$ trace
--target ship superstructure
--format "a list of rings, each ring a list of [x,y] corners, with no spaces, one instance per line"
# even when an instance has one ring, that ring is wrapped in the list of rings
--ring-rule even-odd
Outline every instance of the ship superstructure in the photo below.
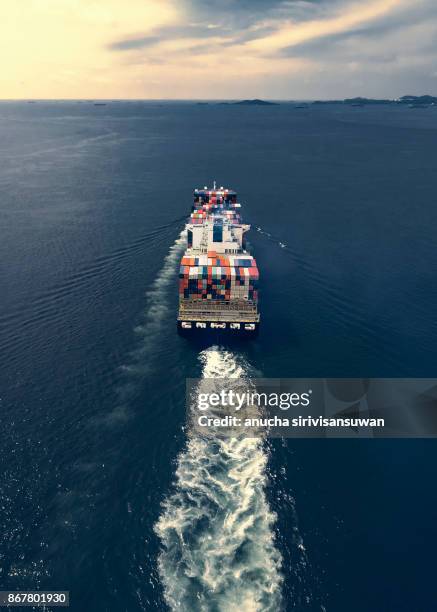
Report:
[[[245,235],[251,225],[244,224],[240,215],[241,205],[237,202],[237,192],[222,187],[218,188],[214,185],[212,189],[204,188],[194,190],[194,202],[191,215],[186,226],[187,232],[187,249],[181,261],[179,279],[179,303],[178,326],[181,331],[196,330],[228,330],[234,333],[242,332],[253,334],[258,331],[260,316],[258,312],[258,286],[259,274],[256,261],[248,251],[245,242]]]

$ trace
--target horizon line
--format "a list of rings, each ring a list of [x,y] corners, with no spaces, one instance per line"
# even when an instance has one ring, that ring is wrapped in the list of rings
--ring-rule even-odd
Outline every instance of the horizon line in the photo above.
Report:
[[[264,97],[230,98],[125,98],[107,97],[109,98],[92,97],[80,98],[82,97],[52,98],[35,98],[31,97],[9,98],[4,98],[0,97],[0,102],[61,102],[66,101],[89,102],[230,102],[250,100],[260,100],[270,102],[302,102],[325,101],[352,99],[361,98],[366,99],[395,101],[405,97],[422,97],[424,96],[437,97],[437,94],[405,94],[401,96],[390,97],[380,96],[382,97],[367,96],[362,94],[344,97],[335,98],[331,97],[326,98],[322,97],[306,98],[268,98]]]

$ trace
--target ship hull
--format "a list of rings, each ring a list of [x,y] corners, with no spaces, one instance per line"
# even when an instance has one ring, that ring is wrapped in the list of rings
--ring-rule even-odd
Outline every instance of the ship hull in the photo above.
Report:
[[[211,321],[204,321],[200,322],[190,321],[182,321],[178,320],[177,323],[178,334],[188,337],[209,335],[210,336],[231,338],[229,337],[238,337],[253,338],[257,336],[259,332],[259,322],[249,324],[241,323],[231,323],[227,322],[219,323]]]

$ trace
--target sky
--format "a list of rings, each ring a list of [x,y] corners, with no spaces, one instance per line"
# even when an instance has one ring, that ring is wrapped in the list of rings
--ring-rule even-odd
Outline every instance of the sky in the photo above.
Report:
[[[256,97],[271,99],[326,99],[359,96],[395,98],[407,94],[437,94],[437,0],[0,0],[0,99],[126,98],[139,99],[235,99]]]

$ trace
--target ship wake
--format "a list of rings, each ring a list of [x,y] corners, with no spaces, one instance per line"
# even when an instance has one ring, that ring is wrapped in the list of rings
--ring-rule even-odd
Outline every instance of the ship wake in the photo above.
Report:
[[[155,353],[156,343],[166,321],[170,316],[170,310],[168,294],[175,281],[178,263],[186,247],[187,229],[183,229],[165,257],[162,267],[146,295],[147,304],[142,323],[136,327],[134,331],[139,338],[138,346],[130,355],[129,363],[121,366],[121,370],[130,377],[138,376],[142,379],[150,370],[151,359]],[[119,391],[120,396],[128,395],[132,387],[131,383],[127,382]]]
[[[179,456],[173,493],[164,501],[162,514],[154,528],[161,541],[162,547],[158,563],[166,601],[170,609],[189,612],[216,610],[220,612],[240,610],[246,612],[277,611],[281,609],[281,556],[275,545],[274,523],[276,517],[269,507],[265,492],[267,481],[267,451],[262,439],[238,437],[224,439],[212,436],[202,436],[189,432],[187,445]],[[250,368],[237,356],[214,347],[202,352],[200,356],[202,363],[202,379],[220,378],[248,380]]]
[[[183,229],[166,256],[162,267],[152,286],[146,294],[147,304],[147,308],[142,325],[138,326],[134,331],[143,337],[142,351],[148,353],[150,348],[154,345],[158,333],[160,332],[167,315],[169,314],[168,295],[168,291],[174,284],[176,275],[177,265],[186,247],[187,235],[186,229]]]

